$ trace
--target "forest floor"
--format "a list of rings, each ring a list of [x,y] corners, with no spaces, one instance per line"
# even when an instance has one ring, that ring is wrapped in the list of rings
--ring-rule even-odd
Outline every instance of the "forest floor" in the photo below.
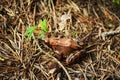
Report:
[[[120,5],[116,5],[110,0],[106,1],[102,0],[1,0],[0,3],[0,80],[120,80],[120,9]],[[42,30],[39,26],[39,20],[47,21],[48,30],[45,29],[44,34],[42,35]],[[25,35],[26,30],[30,27],[36,25],[32,35],[30,36],[30,40],[26,40],[28,35]],[[44,36],[42,39],[37,37],[38,35]]]

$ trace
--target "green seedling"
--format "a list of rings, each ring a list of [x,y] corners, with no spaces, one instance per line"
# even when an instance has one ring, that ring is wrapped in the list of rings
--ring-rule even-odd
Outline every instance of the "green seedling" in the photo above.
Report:
[[[45,32],[43,31],[41,31],[40,36],[39,34],[38,39],[43,39],[45,36]]]
[[[40,27],[41,31],[40,35],[37,37],[40,39],[44,38],[45,34],[48,30],[47,21],[46,19],[42,20],[44,21],[40,20],[39,23],[38,27]]]
[[[25,34],[27,37],[27,39],[25,40],[29,41],[35,29],[35,25],[33,26],[31,26],[28,28],[27,29],[25,33]]]
[[[40,31],[40,36],[39,34],[38,39],[40,39],[44,38],[45,34],[48,30],[47,21],[45,18],[44,20],[40,20],[38,26],[36,27],[39,27],[41,32]],[[36,26],[34,25],[32,26],[31,26],[28,28],[27,29],[25,33],[25,35],[27,36],[27,40],[28,42],[31,38],[31,37],[35,30]]]
[[[47,20],[45,18],[42,22],[42,20],[39,21],[39,26],[40,24],[39,28],[40,27],[42,31],[47,32],[48,31]]]

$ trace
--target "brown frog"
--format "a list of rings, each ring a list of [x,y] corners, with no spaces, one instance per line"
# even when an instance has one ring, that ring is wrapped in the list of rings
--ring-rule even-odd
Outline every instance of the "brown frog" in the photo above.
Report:
[[[65,61],[66,66],[67,65],[72,63],[81,56],[81,54],[80,49],[83,47],[79,45],[78,46],[78,41],[74,39],[60,38],[58,38],[52,37],[48,39],[48,43],[52,46],[52,50],[53,49],[55,53],[53,54],[58,60]],[[83,45],[83,44],[84,43],[80,44]]]

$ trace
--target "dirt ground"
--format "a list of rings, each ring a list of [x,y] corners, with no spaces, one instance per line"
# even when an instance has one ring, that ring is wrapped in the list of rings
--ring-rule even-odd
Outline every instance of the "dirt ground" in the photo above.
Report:
[[[113,4],[112,0],[1,0],[0,3],[0,80],[120,80],[120,9],[120,5]],[[39,20],[44,20],[45,18],[47,21],[48,31],[44,35],[46,39],[39,39],[35,36],[39,35],[41,30],[36,30],[32,35],[29,41],[26,41],[27,36],[25,35],[25,31],[31,26],[35,25],[39,25]],[[76,40],[77,44],[72,41]],[[79,48],[75,46],[79,44]],[[70,45],[66,47],[67,43]],[[56,57],[56,54],[60,56]],[[56,49],[59,53],[57,54]],[[48,42],[45,41],[48,40]]]

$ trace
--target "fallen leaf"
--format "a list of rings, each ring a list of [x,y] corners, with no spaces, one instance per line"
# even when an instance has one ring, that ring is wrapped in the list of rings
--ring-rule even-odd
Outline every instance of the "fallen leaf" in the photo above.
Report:
[[[68,20],[72,17],[68,14],[65,14],[61,16],[59,20],[61,21],[58,23],[59,27],[59,30],[63,30],[67,24],[67,20]]]

